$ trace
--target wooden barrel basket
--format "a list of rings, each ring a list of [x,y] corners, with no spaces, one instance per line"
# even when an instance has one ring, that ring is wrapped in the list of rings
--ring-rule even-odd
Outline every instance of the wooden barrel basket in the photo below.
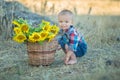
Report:
[[[30,65],[36,66],[43,65],[49,65],[54,62],[54,57],[58,44],[56,40],[52,40],[51,42],[45,42],[42,44],[41,45],[37,43],[32,43],[28,42],[27,44],[27,48],[28,56],[29,60],[28,60]]]

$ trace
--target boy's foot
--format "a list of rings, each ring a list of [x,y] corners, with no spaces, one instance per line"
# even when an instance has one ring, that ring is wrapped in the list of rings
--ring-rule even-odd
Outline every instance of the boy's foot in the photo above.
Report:
[[[68,65],[74,64],[77,63],[76,55],[72,52],[71,51],[67,53],[65,59],[65,64]]]
[[[69,66],[70,65],[77,63],[77,60],[75,54],[73,54],[70,56],[70,60],[68,62]]]
[[[71,65],[77,63],[77,60],[71,60],[66,64]]]

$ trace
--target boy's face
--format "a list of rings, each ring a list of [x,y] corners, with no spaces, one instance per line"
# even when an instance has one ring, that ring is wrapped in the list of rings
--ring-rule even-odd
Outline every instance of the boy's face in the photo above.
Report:
[[[58,20],[60,28],[64,30],[65,32],[68,28],[69,30],[70,25],[74,24],[73,23],[72,18],[73,17],[67,14],[63,15],[59,15],[58,17]]]

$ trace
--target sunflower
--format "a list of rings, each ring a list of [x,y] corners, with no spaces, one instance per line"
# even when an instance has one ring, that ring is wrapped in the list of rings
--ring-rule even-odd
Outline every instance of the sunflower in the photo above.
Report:
[[[14,33],[13,40],[20,43],[27,42],[31,42],[36,43],[34,42],[43,43],[45,41],[49,41],[50,42],[57,34],[59,30],[59,28],[55,25],[50,25],[50,22],[43,20],[42,21],[37,27],[32,27],[32,25],[28,24],[27,20],[25,20],[21,18],[17,19],[19,20],[15,20],[12,22],[15,26],[13,29]]]
[[[48,42],[49,42],[56,36],[53,34],[51,35],[50,35],[46,38],[48,38]]]
[[[49,25],[45,25],[45,27],[44,25],[42,29],[45,31],[48,31],[49,32],[51,28],[51,26]]]
[[[50,32],[56,35],[58,33],[59,29],[56,25],[53,25],[51,28]]]
[[[22,24],[20,27],[23,32],[28,33],[29,29],[29,26],[26,24]]]
[[[15,33],[16,34],[17,34],[21,33],[21,29],[18,27],[14,27],[14,29],[13,29]]]
[[[30,36],[29,37],[29,41],[32,42],[41,41],[41,38],[39,33],[35,32],[32,32],[34,33]]]
[[[16,35],[13,37],[13,41],[14,40],[19,43],[23,43],[27,38],[26,37],[23,33],[20,33]]]
[[[15,25],[19,27],[21,24],[15,20],[11,23],[13,23]]]
[[[40,32],[41,39],[42,41],[46,39],[47,37],[49,32],[45,31],[41,31],[43,32]]]

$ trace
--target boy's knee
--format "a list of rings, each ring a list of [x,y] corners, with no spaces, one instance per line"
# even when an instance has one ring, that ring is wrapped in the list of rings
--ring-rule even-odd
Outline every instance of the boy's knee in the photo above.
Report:
[[[87,52],[87,44],[81,44],[75,53],[76,55],[76,57],[80,57],[84,56]]]

